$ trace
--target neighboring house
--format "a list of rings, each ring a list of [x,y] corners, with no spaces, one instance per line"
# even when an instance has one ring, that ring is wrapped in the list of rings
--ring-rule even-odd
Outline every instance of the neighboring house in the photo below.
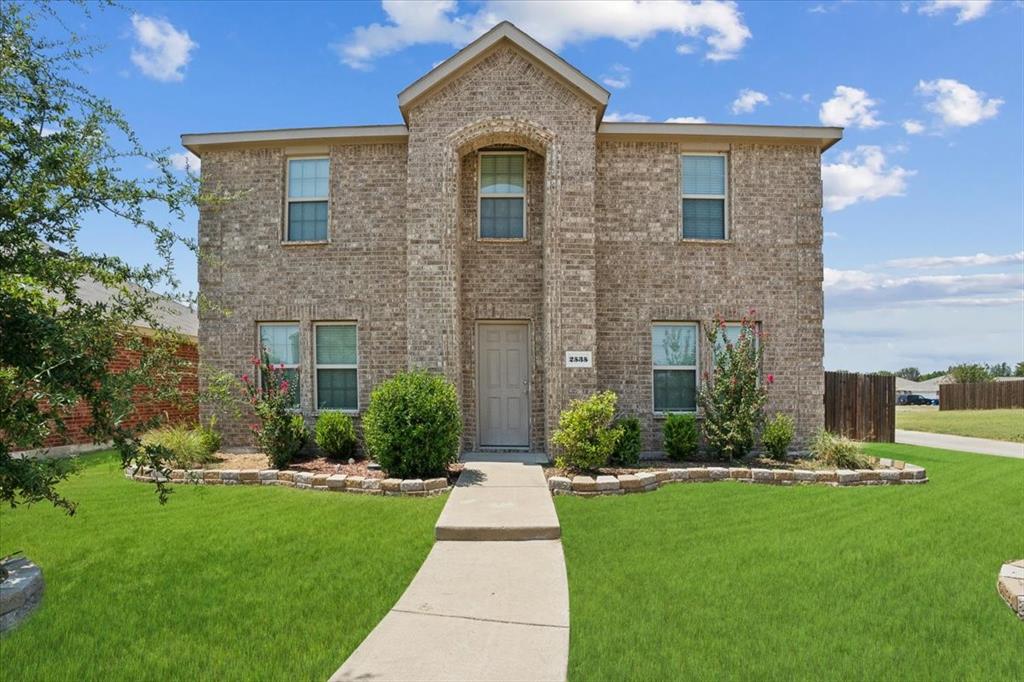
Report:
[[[668,412],[693,411],[712,356],[700,328],[718,314],[737,321],[752,308],[768,339],[764,371],[775,375],[768,410],[786,412],[796,419],[798,442],[804,442],[823,424],[822,231],[821,153],[841,138],[840,128],[735,125],[601,122],[610,94],[510,23],[501,23],[397,95],[404,124],[182,135],[182,144],[201,157],[204,189],[244,196],[200,211],[199,241],[209,258],[200,261],[200,290],[215,305],[200,313],[200,353],[204,363],[241,375],[261,343],[298,383],[298,406],[308,418],[330,408],[360,415],[379,381],[410,367],[440,371],[456,385],[464,410],[463,448],[545,448],[568,401],[607,388],[619,394],[619,411],[641,417],[647,449],[660,450],[662,420]],[[248,437],[247,419],[222,419],[227,443],[242,444]]]
[[[194,399],[190,405],[187,399],[195,396],[198,390],[198,316],[190,307],[169,299],[162,299],[152,310],[153,316],[159,325],[180,335],[180,340],[175,355],[186,363],[178,388],[185,400],[180,404],[147,399],[144,390],[137,390],[135,408],[129,422],[135,424],[159,415],[171,422],[195,422],[199,415]],[[44,449],[33,451],[23,451],[23,455],[45,454],[49,456],[60,456],[74,454],[103,447],[105,444],[95,444],[86,430],[92,423],[91,412],[86,404],[80,403],[70,410],[65,419],[66,433],[51,433],[44,443]],[[78,283],[78,296],[87,303],[101,303],[109,300],[115,295],[114,291],[90,278],[83,278]],[[109,365],[114,372],[129,368],[138,362],[139,352],[123,346]],[[149,324],[141,320],[132,330],[144,338],[152,334]]]

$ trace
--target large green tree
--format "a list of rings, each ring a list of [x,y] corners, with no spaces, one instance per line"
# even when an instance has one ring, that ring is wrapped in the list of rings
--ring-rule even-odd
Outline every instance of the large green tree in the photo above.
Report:
[[[149,424],[130,426],[133,397],[142,386],[158,399],[175,395],[179,369],[171,351],[176,341],[154,313],[155,289],[175,293],[172,251],[179,243],[196,248],[172,229],[198,197],[196,179],[176,173],[165,154],[146,151],[125,119],[111,103],[77,82],[96,50],[73,32],[46,38],[40,24],[65,27],[62,11],[90,12],[90,6],[73,7],[1,2],[0,7],[0,502],[14,505],[47,500],[73,514],[75,506],[55,488],[73,470],[68,462],[11,457],[14,450],[41,447],[50,435],[64,430],[65,418],[72,406],[84,403],[92,415],[91,437],[97,442],[112,440],[120,449],[125,463],[163,468],[161,452],[141,448],[135,432]],[[79,236],[85,217],[97,214],[109,217],[110,240],[117,240],[117,230],[142,229],[152,236],[153,256],[149,265],[133,266],[119,258],[80,249]],[[113,292],[109,300],[93,303],[80,297],[80,282],[93,280]],[[110,360],[125,346],[139,354],[138,365],[121,372],[110,371]],[[143,338],[131,330],[142,323],[155,332]],[[161,501],[168,490],[158,483]]]
[[[984,365],[964,363],[952,366],[948,369],[948,373],[956,383],[975,383],[988,382],[992,380],[992,376],[989,371]]]

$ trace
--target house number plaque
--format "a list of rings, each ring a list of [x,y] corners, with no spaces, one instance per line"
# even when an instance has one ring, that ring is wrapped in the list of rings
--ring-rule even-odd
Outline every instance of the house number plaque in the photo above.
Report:
[[[568,368],[590,368],[593,366],[592,361],[592,351],[567,351],[566,354],[565,366]]]

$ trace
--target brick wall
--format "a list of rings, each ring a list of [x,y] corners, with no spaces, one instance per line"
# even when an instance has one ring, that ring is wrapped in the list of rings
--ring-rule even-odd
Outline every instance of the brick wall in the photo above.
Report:
[[[211,256],[200,260],[200,288],[209,305],[200,308],[200,359],[205,365],[237,375],[253,371],[248,359],[257,351],[257,323],[274,321],[297,322],[300,328],[300,402],[303,413],[312,421],[315,415],[311,370],[313,362],[312,330],[314,321],[357,321],[360,409],[368,405],[371,389],[380,381],[406,368],[406,233],[405,229],[406,149],[404,144],[342,144],[314,151],[330,157],[329,244],[283,244],[286,158],[285,149],[251,149],[205,152],[202,173],[204,188],[242,194],[218,207],[203,207],[200,217],[200,249]],[[250,445],[250,414],[239,419],[220,414],[226,446]]]
[[[705,145],[689,146],[673,142],[605,142],[598,144],[596,207],[597,237],[597,364],[600,384],[619,393],[621,410],[641,416],[647,449],[661,449],[661,420],[653,415],[650,326],[653,321],[709,322],[717,314],[736,321],[753,307],[766,335],[765,372],[775,374],[768,411],[787,411],[797,421],[797,445],[803,445],[823,423],[823,372],[820,154],[809,145],[720,145],[713,149],[729,153],[730,231],[728,242],[680,241],[679,154],[685,151],[712,151]],[[701,334],[700,367],[710,368],[711,353]]]
[[[135,411],[127,423],[134,425],[159,415],[164,417],[169,423],[188,423],[197,421],[198,413],[194,399],[198,389],[197,369],[198,365],[198,346],[193,342],[186,342],[179,345],[175,355],[188,363],[179,384],[181,402],[157,401],[147,398],[147,390],[139,388],[134,392]],[[67,430],[65,434],[53,433],[44,441],[44,447],[54,447],[73,444],[88,444],[92,442],[91,437],[85,432],[92,422],[89,408],[84,404],[80,403],[71,409],[65,420]],[[118,372],[138,366],[139,352],[122,347],[109,366],[111,371]]]

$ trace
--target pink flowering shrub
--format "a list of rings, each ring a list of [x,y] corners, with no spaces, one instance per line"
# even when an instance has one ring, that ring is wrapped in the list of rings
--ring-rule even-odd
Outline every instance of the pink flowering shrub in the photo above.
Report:
[[[251,360],[255,370],[259,370],[263,382],[258,381],[247,374],[242,374],[242,382],[247,400],[260,422],[251,426],[257,443],[270,459],[274,467],[279,469],[287,467],[307,441],[308,432],[302,415],[293,412],[297,387],[291,385],[285,377],[284,366],[271,364],[265,353],[262,360],[254,356]]]
[[[768,389],[775,377],[769,373],[761,383],[759,376],[766,340],[753,320],[755,310],[749,310],[749,316],[741,321],[738,335],[732,339],[725,338],[726,322],[717,316],[714,323],[705,329],[706,337],[714,352],[713,373],[704,372],[698,400],[704,416],[703,435],[711,452],[726,459],[738,459],[744,457],[754,446],[756,433],[764,422],[763,410],[767,399]]]

